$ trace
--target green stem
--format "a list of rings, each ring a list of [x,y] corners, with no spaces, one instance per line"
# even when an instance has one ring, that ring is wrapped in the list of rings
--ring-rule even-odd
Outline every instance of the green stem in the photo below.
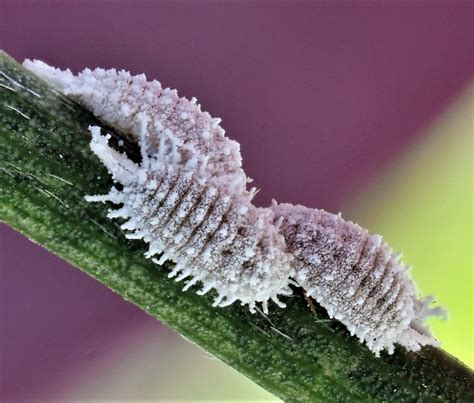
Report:
[[[146,246],[141,242],[127,240],[117,224],[107,219],[105,205],[86,203],[83,195],[106,193],[111,185],[111,180],[105,169],[89,149],[88,125],[97,121],[88,111],[54,91],[4,53],[0,53],[0,219],[92,276],[153,316],[179,332],[280,398],[292,401],[474,401],[474,378],[472,372],[457,360],[440,350],[433,348],[423,348],[418,354],[399,349],[391,356],[383,354],[379,359],[349,334],[338,322],[330,320],[319,307],[316,314],[309,308],[300,289],[295,289],[295,296],[286,299],[287,309],[272,307],[270,315],[250,314],[247,309],[236,304],[226,308],[212,308],[210,296],[198,296],[193,289],[183,292],[181,284],[167,278],[169,267],[160,267],[143,257]],[[136,145],[126,143],[127,152],[137,153]]]

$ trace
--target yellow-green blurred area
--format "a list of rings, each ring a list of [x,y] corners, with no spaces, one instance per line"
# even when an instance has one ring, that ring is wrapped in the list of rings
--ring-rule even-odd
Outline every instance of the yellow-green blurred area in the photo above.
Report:
[[[345,207],[344,216],[350,218],[373,232],[380,233],[393,248],[403,253],[404,261],[413,266],[411,273],[423,295],[432,294],[437,297],[437,302],[449,310],[449,320],[445,322],[435,319],[429,322],[441,343],[441,347],[470,366],[474,366],[473,347],[474,343],[473,324],[473,241],[472,236],[473,148],[474,86],[470,86],[451,107],[434,122],[419,139],[418,143],[413,145],[399,158],[386,168],[374,183]]]

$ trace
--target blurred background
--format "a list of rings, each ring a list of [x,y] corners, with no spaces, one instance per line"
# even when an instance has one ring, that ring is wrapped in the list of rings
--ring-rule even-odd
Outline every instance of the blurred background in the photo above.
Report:
[[[423,294],[433,294],[450,312],[449,322],[433,321],[432,325],[445,350],[474,367],[472,233],[473,113],[474,109],[473,2],[452,1],[410,2],[242,2],[48,1],[0,1],[0,47],[18,60],[38,57],[53,65],[78,71],[86,67],[118,67],[155,78],[188,97],[196,96],[210,114],[221,117],[228,136],[240,142],[244,167],[260,191],[255,202],[267,206],[272,198],[337,212],[381,235],[413,265],[411,273]],[[0,401],[131,400],[275,401],[270,395],[227,366],[212,358],[92,279],[0,223]]]

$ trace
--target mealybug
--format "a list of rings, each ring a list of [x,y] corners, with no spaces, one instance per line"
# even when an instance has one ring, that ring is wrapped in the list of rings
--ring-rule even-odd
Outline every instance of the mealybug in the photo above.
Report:
[[[268,208],[258,208],[251,203],[256,189],[247,189],[248,178],[242,169],[239,145],[226,137],[218,119],[214,119],[197,104],[195,99],[180,98],[175,90],[163,89],[158,81],[147,81],[144,75],[132,76],[126,71],[87,69],[75,76],[69,70],[61,71],[42,62],[25,60],[24,65],[64,94],[72,97],[94,113],[100,120],[137,141],[141,151],[141,163],[134,162],[108,144],[109,136],[96,126],[89,128],[92,134],[91,149],[99,157],[121,189],[113,187],[107,195],[85,196],[89,202],[110,202],[120,207],[109,210],[108,217],[127,219],[122,228],[129,231],[126,237],[143,239],[150,245],[146,255],[159,264],[169,259],[176,264],[169,276],[186,282],[185,289],[197,283],[202,286],[198,293],[204,294],[213,288],[218,293],[213,305],[226,306],[238,300],[254,311],[258,303],[267,313],[270,300],[283,307],[279,297],[291,294],[290,284],[298,284],[336,319],[340,321],[376,354],[385,349],[391,354],[395,343],[416,351],[423,345],[437,345],[436,341],[423,323],[427,316],[445,314],[440,308],[429,309],[432,299],[418,300],[415,288],[398,256],[376,235],[371,235],[357,225],[325,211],[275,202]]]

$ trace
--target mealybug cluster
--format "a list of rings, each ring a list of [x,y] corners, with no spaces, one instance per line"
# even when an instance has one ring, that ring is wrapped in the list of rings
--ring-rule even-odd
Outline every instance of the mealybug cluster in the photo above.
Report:
[[[433,298],[419,300],[414,286],[398,256],[378,235],[371,235],[357,225],[325,211],[275,202],[266,209],[252,205],[255,188],[247,189],[248,178],[242,168],[239,144],[227,138],[217,119],[202,110],[196,99],[180,98],[175,90],[163,89],[157,80],[147,81],[144,75],[133,76],[122,70],[86,69],[77,75],[54,68],[40,61],[25,60],[24,66],[66,95],[71,96],[95,114],[100,120],[117,130],[132,137],[140,145],[141,161],[136,163],[109,145],[109,136],[97,126],[89,127],[92,135],[91,147],[121,188],[113,187],[107,195],[85,196],[89,202],[110,202],[118,207],[109,209],[108,217],[125,219],[122,228],[128,231],[127,238],[144,239],[150,245],[146,255],[158,264],[170,259],[175,265],[169,276],[185,282],[185,289],[199,283],[199,294],[204,294],[212,289],[218,294],[213,305],[226,306],[238,300],[254,312],[258,303],[266,313],[269,301],[285,307],[280,298],[292,294],[290,284],[296,284],[328,311],[329,315],[341,322],[377,355],[382,349],[392,353],[396,343],[414,351],[425,345],[438,345],[424,323],[426,316],[445,315],[441,308],[429,308]]]

